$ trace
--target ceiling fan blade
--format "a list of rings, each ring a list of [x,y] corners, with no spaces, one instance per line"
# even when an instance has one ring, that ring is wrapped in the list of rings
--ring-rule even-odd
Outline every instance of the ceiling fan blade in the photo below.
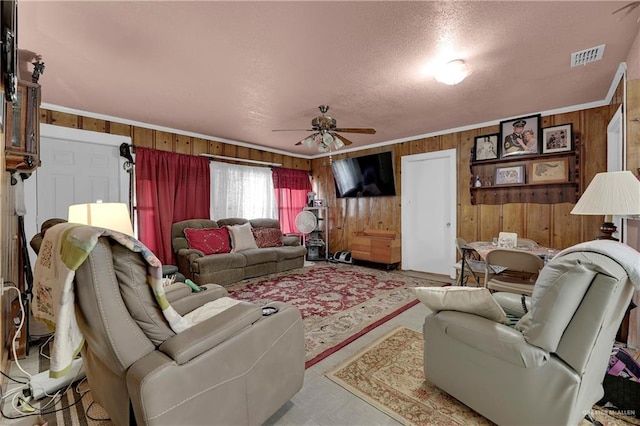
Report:
[[[305,131],[310,132],[315,130],[313,129],[274,129],[273,132],[284,131]]]
[[[343,136],[344,135],[338,134],[340,135],[337,135],[343,142],[345,146],[351,145],[353,142]]]
[[[347,133],[351,133],[370,134],[375,134],[376,130],[372,128],[336,128],[331,130],[334,130],[332,131]]]

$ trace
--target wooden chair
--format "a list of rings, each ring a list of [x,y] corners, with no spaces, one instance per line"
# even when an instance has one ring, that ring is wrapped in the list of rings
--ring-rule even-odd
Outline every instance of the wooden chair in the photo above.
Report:
[[[485,260],[486,264],[486,270],[484,283],[486,287],[493,291],[501,291],[528,295],[532,294],[534,284],[537,278],[539,272],[544,266],[543,260],[536,255],[525,251],[508,249],[496,249],[488,253]],[[499,273],[488,265],[498,265],[507,269]]]

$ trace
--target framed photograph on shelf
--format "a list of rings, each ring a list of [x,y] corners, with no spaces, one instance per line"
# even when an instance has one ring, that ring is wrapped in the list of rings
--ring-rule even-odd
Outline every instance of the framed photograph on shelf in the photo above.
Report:
[[[500,148],[499,139],[500,134],[496,133],[497,134],[484,135],[475,137],[473,155],[473,162],[477,162],[498,159],[499,157],[499,146]]]
[[[572,123],[568,124],[544,128],[542,130],[542,153],[544,154],[548,153],[569,152],[573,150],[573,138]]]
[[[525,184],[525,165],[517,165],[519,166],[500,167],[496,167],[495,172],[495,185],[508,185]]]
[[[540,130],[540,114],[503,121],[500,124],[500,137],[501,149],[500,158],[515,156],[530,155],[534,155],[540,152],[539,142]]]
[[[561,183],[568,182],[569,174],[569,158],[560,158],[562,159],[544,160],[534,160],[530,162],[529,183]]]

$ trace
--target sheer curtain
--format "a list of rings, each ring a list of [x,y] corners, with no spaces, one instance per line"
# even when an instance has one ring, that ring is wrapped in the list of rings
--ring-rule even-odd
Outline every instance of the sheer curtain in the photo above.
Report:
[[[183,220],[209,217],[210,192],[209,160],[199,157],[136,147],[136,204],[139,240],[145,244],[159,259],[163,264],[174,263],[171,242],[171,227],[173,223]]]
[[[294,220],[297,214],[306,206],[307,200],[307,193],[312,190],[311,184],[308,171],[282,168],[273,168],[273,174],[274,186],[276,193],[276,199],[278,207],[279,222],[283,233],[295,233],[299,232],[295,226]]]
[[[234,217],[250,219],[259,218],[277,218],[277,210],[271,169],[263,167],[244,166],[212,161],[210,165],[211,193],[210,211],[211,219],[215,220]]]

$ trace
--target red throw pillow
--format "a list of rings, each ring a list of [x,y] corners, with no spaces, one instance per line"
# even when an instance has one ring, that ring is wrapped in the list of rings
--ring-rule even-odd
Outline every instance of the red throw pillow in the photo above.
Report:
[[[277,228],[261,227],[252,228],[253,235],[256,242],[258,248],[273,247],[277,247],[283,245],[281,238],[282,234],[281,230]]]
[[[229,233],[226,227],[221,228],[211,228],[203,229],[185,228],[184,232],[190,248],[202,251],[206,255],[210,254],[229,253],[230,251],[230,244]]]

